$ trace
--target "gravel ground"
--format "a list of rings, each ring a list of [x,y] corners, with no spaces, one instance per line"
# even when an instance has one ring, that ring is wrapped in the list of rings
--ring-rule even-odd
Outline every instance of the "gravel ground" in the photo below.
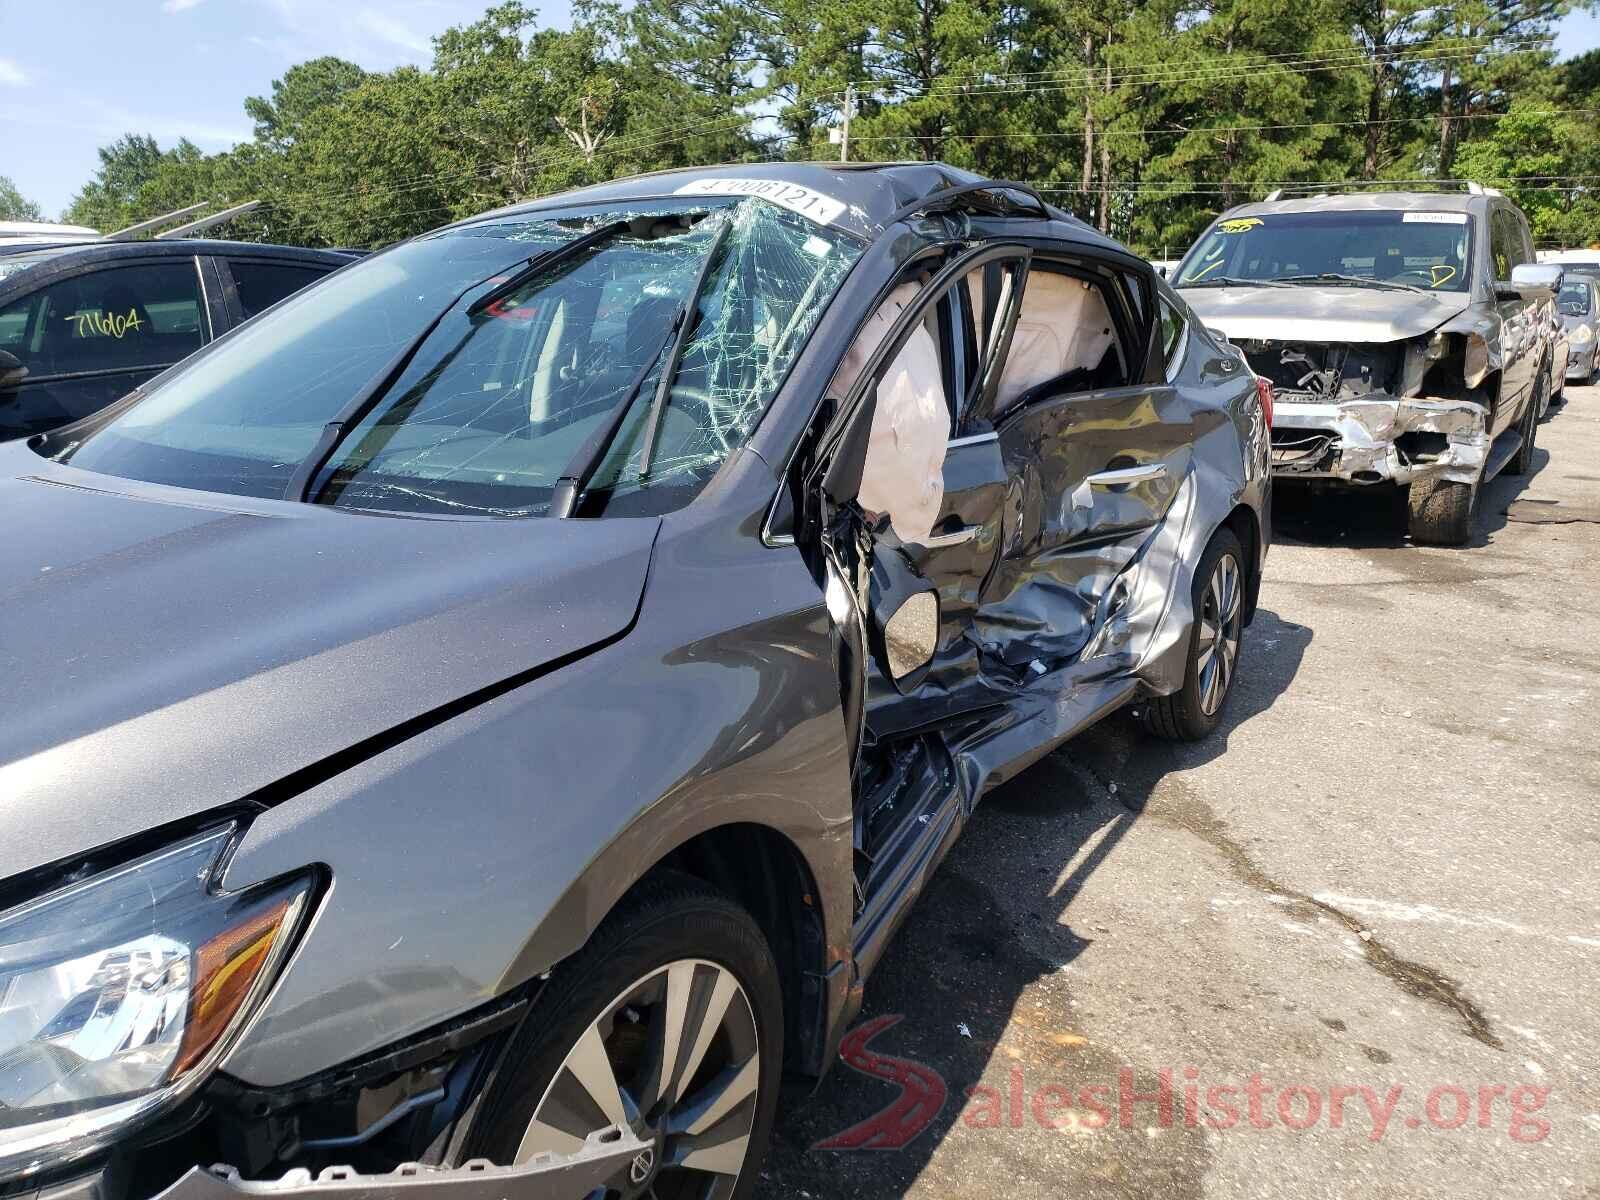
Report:
[[[986,799],[869,984],[864,1019],[900,1017],[871,1037],[872,1075],[839,1066],[813,1098],[786,1105],[758,1195],[768,1197],[1072,1195],[1094,1197],[1600,1197],[1600,839],[1597,707],[1600,675],[1600,388],[1575,388],[1541,428],[1535,474],[1484,490],[1473,545],[1457,550],[1410,547],[1382,496],[1297,498],[1279,488],[1276,541],[1223,731],[1203,745],[1175,747],[1147,739],[1125,714],[1104,722]],[[908,1072],[933,1119],[899,1149],[812,1149],[895,1101]],[[1171,1108],[1161,1112],[1162,1071],[1169,1072]]]

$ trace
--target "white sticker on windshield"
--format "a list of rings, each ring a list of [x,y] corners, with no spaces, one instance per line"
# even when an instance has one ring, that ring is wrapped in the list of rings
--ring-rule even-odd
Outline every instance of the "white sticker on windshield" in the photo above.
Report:
[[[775,180],[727,178],[708,178],[691,182],[674,190],[676,195],[731,195],[760,197],[822,225],[830,225],[846,211],[845,203],[801,185]]]
[[[1468,220],[1467,214],[1459,212],[1405,212],[1402,217],[1403,223],[1422,223],[1460,225],[1465,225]]]

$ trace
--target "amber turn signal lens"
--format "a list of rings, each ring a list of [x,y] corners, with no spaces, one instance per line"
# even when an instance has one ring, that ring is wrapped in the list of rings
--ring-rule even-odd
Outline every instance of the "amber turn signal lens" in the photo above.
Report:
[[[282,932],[291,908],[290,899],[279,897],[250,912],[196,949],[194,956],[194,982],[191,994],[191,1010],[173,1072],[180,1075],[201,1060],[221,1037],[252,992]]]

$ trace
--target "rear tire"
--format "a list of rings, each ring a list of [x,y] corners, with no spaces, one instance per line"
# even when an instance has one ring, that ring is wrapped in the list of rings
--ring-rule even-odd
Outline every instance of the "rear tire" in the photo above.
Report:
[[[1476,488],[1473,484],[1434,479],[1415,480],[1409,487],[1409,532],[1414,543],[1447,546],[1465,545],[1470,536]]]
[[[464,1158],[483,1157],[501,1165],[524,1161],[543,1148],[568,1153],[584,1137],[625,1115],[636,1135],[653,1146],[650,1164],[625,1164],[603,1193],[608,1197],[640,1194],[742,1200],[754,1188],[775,1118],[783,1055],[783,1001],[778,968],[758,925],[740,906],[691,877],[674,874],[648,881],[603,922],[582,950],[557,968],[512,1038],[465,1148]]]
[[[1184,683],[1177,692],[1150,700],[1142,709],[1142,722],[1152,734],[1172,741],[1198,741],[1212,734],[1221,723],[1223,710],[1236,678],[1242,642],[1243,616],[1247,578],[1243,548],[1231,528],[1219,528],[1201,557],[1192,586],[1194,620],[1189,643]]]

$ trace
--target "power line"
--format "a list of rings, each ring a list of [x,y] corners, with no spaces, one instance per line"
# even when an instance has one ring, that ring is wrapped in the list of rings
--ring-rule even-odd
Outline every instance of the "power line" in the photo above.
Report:
[[[1509,50],[1524,46],[1545,44],[1546,38],[1496,40],[1471,48],[1421,46],[1376,56],[1360,50],[1332,52],[1320,56],[1302,55],[1289,61],[1263,63],[1242,55],[1239,59],[1221,55],[1211,62],[1180,63],[1154,67],[1113,68],[1109,71],[1111,88],[1230,79],[1259,72],[1263,66],[1288,73],[1309,74],[1383,61],[1387,62],[1444,63],[1474,58],[1490,48]],[[894,80],[869,81],[864,90],[902,93],[908,98],[953,94],[965,97],[1018,92],[1104,91],[1106,83],[1107,68],[1086,67],[1053,77],[1021,81],[1013,85],[1000,80],[977,87],[940,86],[936,83],[922,89]]]
[[[1186,195],[1217,193],[1232,191],[1238,193],[1292,187],[1332,191],[1356,189],[1403,190],[1409,187],[1437,189],[1460,181],[1437,179],[1310,180],[1276,180],[1220,181],[1187,179],[1183,180],[1118,180],[1096,181],[1088,185],[1052,181],[1029,184],[1042,193],[1099,192],[1103,186],[1112,191],[1165,193],[1169,189],[1182,189],[1169,194]],[[1521,190],[1588,190],[1600,182],[1600,174],[1576,174],[1569,175],[1487,176],[1473,181],[1490,186],[1511,186]]]
[[[1096,128],[1096,138],[1118,136],[1188,136],[1193,134],[1263,132],[1321,128],[1367,127],[1373,125],[1432,123],[1440,119],[1438,113],[1420,116],[1378,119],[1370,121],[1363,119],[1274,124],[1217,126],[1182,128],[1156,127],[1126,130]],[[1018,141],[1049,139],[1082,139],[1082,131],[1050,131],[1001,134],[971,134],[957,133],[924,135],[910,134],[867,136],[853,135],[852,140],[858,142],[934,141],[952,140],[973,141],[1001,140]],[[1461,114],[1451,120],[1498,120],[1513,116],[1536,116],[1600,114],[1598,108],[1569,108],[1518,112]]]
[[[1543,45],[1549,38],[1536,36],[1512,39],[1487,34],[1474,37],[1444,37],[1396,46],[1387,46],[1375,52],[1357,46],[1313,54],[1304,51],[1288,51],[1269,54],[1233,52],[1214,57],[1225,60],[1231,65],[1247,68],[1280,65],[1290,60],[1297,62],[1390,62],[1414,58],[1432,53],[1482,52],[1494,48],[1513,50],[1517,47]],[[1102,85],[1106,67],[1102,64],[1033,71],[990,70],[959,75],[942,74],[938,81],[947,88],[959,91],[962,80],[974,80],[995,86],[1030,86],[1037,83],[1080,80],[1098,87]],[[1212,65],[1201,60],[1168,64],[1158,67],[1112,67],[1113,80],[1131,74],[1200,70]],[[879,80],[877,85],[915,92],[915,86],[892,80]]]
[[[1248,55],[1197,66],[1183,64],[1162,68],[1138,68],[1112,72],[1113,87],[1133,82],[1215,82],[1240,77],[1266,60],[1293,60],[1273,64],[1289,73],[1306,74],[1362,62],[1431,55],[1426,61],[1440,61],[1433,43],[1422,43],[1376,56],[1357,49],[1313,56],[1290,52],[1277,55]],[[577,162],[583,157],[578,150],[562,148],[535,155],[523,163],[493,163],[456,172],[434,172],[375,188],[327,189],[282,195],[284,200],[325,206],[349,198],[391,196],[443,184],[490,178],[508,170],[534,171],[553,165]],[[671,141],[676,134],[690,135],[724,131],[754,122],[758,116],[740,113],[708,126],[690,123],[613,140],[583,162],[628,152],[643,152]],[[1003,84],[975,90],[947,86],[928,89],[921,96],[957,93],[965,97],[1011,91],[1078,91],[1075,85],[1048,85],[1041,83],[1015,87]],[[1473,56],[1492,45],[1510,46],[1523,43],[1478,39],[1445,39],[1449,44],[1437,48],[1438,53],[1461,50],[1466,43],[1479,42],[1472,50],[1451,57]],[[1084,88],[1100,89],[1102,72],[1097,68],[1084,68],[1077,72]],[[792,104],[818,103],[843,94],[844,89],[797,97]],[[1176,132],[1162,130],[1134,131],[1104,130],[1104,137]],[[860,142],[896,141],[891,135],[856,138]],[[904,135],[907,140],[934,140],[933,135]],[[885,82],[867,87],[902,89],[897,83]],[[1076,136],[1063,134],[1041,134],[1029,136]],[[1306,123],[1310,126],[1337,123]],[[1541,39],[1523,39],[1530,44]]]

